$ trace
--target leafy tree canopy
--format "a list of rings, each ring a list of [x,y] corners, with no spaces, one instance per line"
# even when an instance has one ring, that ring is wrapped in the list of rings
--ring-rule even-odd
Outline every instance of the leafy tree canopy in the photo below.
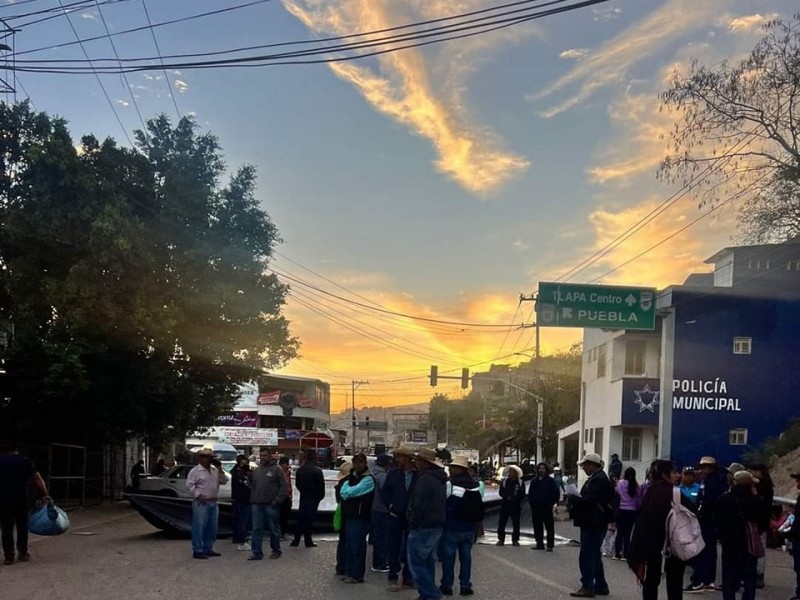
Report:
[[[235,170],[223,186],[224,162],[217,138],[201,131],[190,117],[173,125],[165,115],[152,120],[136,134],[137,148],[120,148],[111,138],[101,141],[86,135],[76,147],[63,120],[33,111],[27,103],[0,106],[0,304],[0,327],[13,332],[6,356],[6,375],[0,375],[0,421],[5,429],[0,435],[55,441],[106,442],[139,435],[153,441],[175,438],[213,421],[214,416],[232,405],[237,385],[267,368],[276,368],[296,355],[298,344],[281,313],[287,290],[266,268],[279,237],[277,229],[256,198],[256,172],[250,165]]]

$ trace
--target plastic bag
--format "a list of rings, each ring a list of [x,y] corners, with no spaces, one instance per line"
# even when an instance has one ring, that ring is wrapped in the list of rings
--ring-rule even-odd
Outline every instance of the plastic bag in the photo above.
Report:
[[[617,534],[616,529],[609,528],[607,531],[602,545],[601,552],[603,556],[615,556],[615,543]]]
[[[336,510],[335,510],[333,518],[333,528],[335,532],[340,532],[342,528],[342,523],[341,504],[337,504]]]
[[[38,509],[32,512],[29,517],[29,531],[34,534],[44,536],[50,536],[61,535],[69,529],[70,525],[69,518],[65,512],[52,503],[47,503]]]

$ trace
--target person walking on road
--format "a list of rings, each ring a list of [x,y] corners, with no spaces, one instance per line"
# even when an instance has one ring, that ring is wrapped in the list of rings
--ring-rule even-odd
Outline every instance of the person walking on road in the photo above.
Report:
[[[499,492],[501,499],[500,513],[497,532],[498,540],[496,546],[503,546],[505,539],[505,528],[510,516],[512,523],[512,546],[519,546],[520,528],[521,504],[526,495],[525,486],[522,480],[522,471],[517,465],[510,465],[508,469],[508,473],[500,485]]]
[[[663,559],[666,537],[666,521],[671,510],[678,476],[674,465],[668,461],[657,461],[653,471],[653,480],[642,500],[629,550],[626,553],[626,559],[642,585],[642,600],[657,600],[662,573],[662,560],[666,581],[667,600],[681,600],[683,593],[683,582],[686,563],[672,554]],[[694,512],[697,508],[687,495],[680,493],[681,504]],[[620,484],[625,483],[623,479]]]
[[[761,541],[758,528],[764,513],[768,511],[756,490],[756,481],[749,471],[741,470],[733,474],[733,485],[730,490],[722,495],[717,502],[715,517],[722,551],[722,600],[734,600],[742,582],[744,586],[742,600],[754,600],[756,593],[757,561],[764,553],[763,545],[757,548]]]
[[[31,460],[20,454],[13,445],[3,443],[0,447],[0,527],[5,565],[12,565],[17,560],[24,562],[29,561],[28,544],[28,518],[29,514],[28,497],[28,487],[34,485],[39,495],[45,502],[52,502],[44,481]],[[14,530],[16,529],[16,546],[17,554],[15,558]]]
[[[307,450],[305,457],[305,462],[298,469],[295,475],[295,486],[299,493],[299,503],[296,527],[294,539],[289,546],[298,547],[302,536],[306,548],[317,547],[312,538],[312,528],[320,502],[325,498],[325,483],[322,469],[316,464],[317,456],[315,450]]]
[[[550,467],[545,463],[541,463],[536,466],[536,475],[530,482],[528,492],[534,536],[536,543],[533,549],[540,550],[545,549],[544,531],[546,530],[547,537],[546,542],[546,550],[549,552],[553,551],[555,534],[554,529],[554,508],[560,497],[560,490],[554,478],[550,476]]]
[[[227,482],[228,478],[224,471],[219,464],[213,464],[214,460],[212,449],[204,448],[196,453],[198,464],[192,468],[187,477],[186,484],[187,488],[193,497],[192,510],[192,540],[193,558],[198,559],[221,556],[212,549],[217,537],[219,486]]]
[[[702,552],[690,562],[693,572],[688,587],[684,590],[689,593],[696,593],[706,591],[720,591],[720,587],[716,585],[718,530],[716,523],[716,509],[718,500],[728,488],[728,471],[718,466],[715,458],[710,456],[703,456],[699,463],[699,469],[704,475],[701,486],[698,517],[705,546]]]
[[[437,600],[443,596],[435,582],[435,569],[436,553],[442,534],[445,521],[446,487],[446,477],[444,466],[436,456],[435,451],[425,448],[420,448],[416,456],[416,466],[418,475],[409,494],[408,519],[409,532],[408,541],[408,555],[409,567],[419,593],[419,600]]]
[[[603,470],[601,457],[595,453],[588,453],[578,464],[588,477],[581,489],[579,495],[571,498],[575,526],[580,528],[580,540],[579,567],[581,575],[581,587],[570,595],[574,597],[593,597],[597,595],[609,595],[609,588],[605,576],[601,553],[601,549],[608,525],[612,517],[612,505],[614,498],[614,489],[608,477]]]
[[[248,560],[263,560],[263,540],[265,528],[269,536],[271,552],[269,558],[276,559],[281,557],[279,517],[280,506],[287,496],[287,486],[285,474],[280,466],[274,463],[269,449],[261,449],[259,467],[253,472],[252,479],[251,501],[252,513],[252,530],[251,543],[252,553]]]
[[[345,536],[345,583],[363,583],[366,566],[367,538],[372,511],[372,504],[375,491],[375,479],[369,472],[366,455],[359,453],[352,458],[352,471],[340,489],[340,496],[342,500],[341,511],[344,522]]]
[[[455,563],[457,555],[460,565],[459,574],[460,596],[474,595],[471,579],[472,553],[476,521],[465,517],[465,508],[471,499],[466,496],[472,494],[482,503],[482,495],[479,484],[470,476],[468,460],[465,456],[456,456],[449,465],[451,481],[447,484],[446,519],[439,549],[439,555],[442,565],[442,575],[439,590],[446,596],[452,595],[455,578]]]
[[[246,538],[250,532],[251,517],[250,493],[252,485],[251,478],[252,474],[247,456],[239,455],[236,460],[236,464],[231,472],[231,494],[234,522],[233,544],[238,544],[238,550],[251,550]]]
[[[638,514],[641,498],[640,493],[640,487],[636,479],[636,470],[632,467],[628,467],[625,471],[623,478],[616,483],[616,490],[619,500],[619,505],[616,515],[615,559],[624,560],[628,555],[630,547],[631,533]]]
[[[382,493],[386,483],[387,471],[391,464],[391,457],[387,454],[382,454],[377,457],[375,465],[372,470],[372,474],[375,480],[376,490],[373,498],[371,523],[372,553],[372,565],[371,570],[375,572],[388,573],[388,542],[390,519],[388,508],[383,498]]]
[[[389,519],[387,553],[389,570],[388,574],[389,590],[394,592],[413,588],[413,582],[407,558],[408,521],[407,517],[409,492],[416,477],[416,473],[413,457],[415,452],[412,448],[401,445],[393,451],[395,467],[388,471],[384,485],[380,493],[384,502],[388,509]]]
[[[292,485],[292,475],[289,456],[280,456],[278,463],[285,476],[287,485],[287,493],[279,508],[279,519],[281,538],[282,541],[288,541],[288,525],[292,507],[293,486]]]

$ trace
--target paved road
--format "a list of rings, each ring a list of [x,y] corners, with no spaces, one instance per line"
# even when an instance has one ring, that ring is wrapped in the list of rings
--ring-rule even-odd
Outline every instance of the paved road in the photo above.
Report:
[[[415,592],[390,593],[385,590],[385,575],[369,573],[364,585],[345,585],[334,576],[335,540],[334,535],[318,536],[320,546],[312,549],[286,547],[282,559],[246,562],[246,552],[237,552],[229,540],[220,540],[216,548],[224,556],[206,561],[191,560],[188,540],[169,537],[155,530],[124,503],[71,514],[74,529],[68,534],[55,538],[34,538],[31,563],[0,567],[0,599],[5,600],[27,600],[35,596],[50,600],[173,599],[253,600],[267,598],[283,598],[287,600],[370,600],[381,599],[414,600]],[[578,584],[576,570],[578,547],[571,544],[560,545],[553,553],[531,552],[529,539],[522,547],[495,547],[490,533],[475,549],[473,581],[477,596],[500,600],[536,599],[565,599]],[[759,592],[759,598],[784,600],[792,596],[792,574],[789,555],[770,550],[768,569],[769,588]],[[609,560],[606,565],[613,598],[631,600],[641,598],[638,587],[624,563]],[[575,535],[568,523],[559,523],[557,528],[566,539]]]

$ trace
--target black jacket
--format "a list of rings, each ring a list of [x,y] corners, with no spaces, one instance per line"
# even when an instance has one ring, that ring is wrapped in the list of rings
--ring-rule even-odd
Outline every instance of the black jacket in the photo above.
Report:
[[[674,485],[662,479],[653,482],[648,488],[643,498],[633,532],[630,550],[627,557],[630,565],[642,562],[647,562],[658,558],[664,549],[666,538],[666,521],[672,506]],[[690,499],[678,491],[681,504],[696,514],[697,507]]]
[[[574,496],[570,498],[573,507],[574,525],[578,527],[603,527],[607,525],[612,517],[614,497],[615,491],[607,475],[602,469],[597,469],[587,480],[581,488],[580,497]]]
[[[383,500],[391,515],[400,518],[405,521],[407,515],[409,492],[412,487],[417,476],[417,471],[412,471],[412,482],[408,490],[406,489],[404,468],[395,467],[388,471],[383,487],[380,491]]]
[[[543,477],[535,476],[530,482],[528,492],[528,498],[532,507],[538,507],[550,508],[558,502],[560,495],[560,491],[555,479],[547,475]]]
[[[295,474],[295,487],[299,492],[302,500],[309,500],[319,503],[324,499],[325,493],[325,486],[324,477],[322,469],[312,462],[306,461],[302,466],[298,468]]]
[[[249,468],[243,469],[236,466],[231,472],[231,497],[233,501],[239,502],[250,503],[250,498],[252,485],[251,472]]]
[[[445,524],[446,486],[446,475],[443,469],[435,468],[431,468],[419,472],[410,490],[408,502],[408,529],[432,528],[441,527]]]
[[[499,489],[499,494],[502,500],[502,503],[506,505],[520,505],[526,494],[524,482],[520,479],[512,479],[508,477],[501,482]]]
[[[753,494],[749,486],[736,485],[720,497],[715,508],[715,522],[717,526],[720,542],[723,548],[736,553],[746,553],[748,548],[746,527],[749,521],[758,525],[764,510],[763,499],[757,495]]]
[[[706,476],[701,483],[701,492],[699,500],[700,505],[699,512],[699,518],[704,521],[713,522],[717,516],[715,514],[718,501],[728,488],[728,470],[717,466],[715,470]]]

